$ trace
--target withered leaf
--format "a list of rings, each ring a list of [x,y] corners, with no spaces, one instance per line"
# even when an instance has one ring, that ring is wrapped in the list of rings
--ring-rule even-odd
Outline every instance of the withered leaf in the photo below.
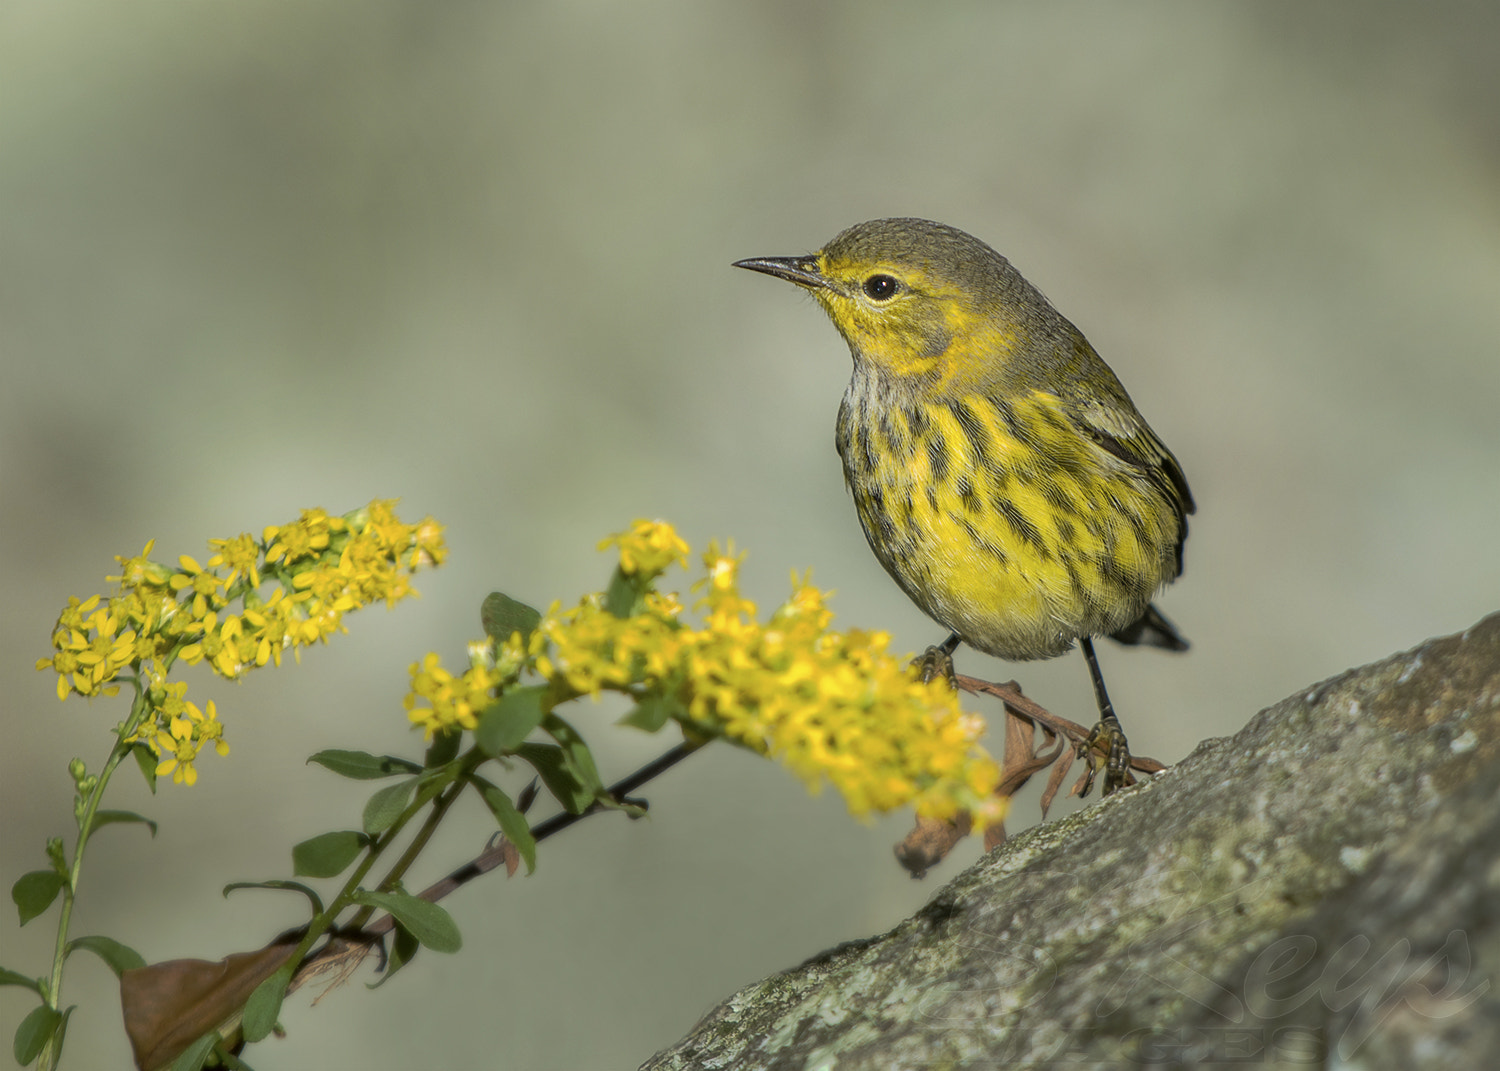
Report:
[[[1041,814],[1044,821],[1060,787],[1077,758],[1077,751],[1071,747],[1064,747],[1063,752],[1057,759],[1050,774],[1040,801]]]
[[[914,828],[894,849],[898,861],[916,880],[924,877],[928,869],[942,861],[955,845],[969,833],[970,823],[967,815],[962,815],[957,822],[952,822],[918,816]]]
[[[971,694],[992,696],[1002,702],[1005,722],[1001,777],[996,796],[1011,797],[1041,770],[1052,767],[1040,803],[1043,821],[1090,734],[1089,728],[1053,714],[1024,696],[1016,682],[997,683],[960,675],[954,679],[959,689]],[[968,831],[967,815],[957,824],[919,818],[912,832],[894,849],[899,861],[916,878],[946,857]],[[1166,768],[1161,762],[1131,754],[1125,784],[1135,784],[1134,772],[1153,774]],[[987,851],[1006,840],[1004,824],[994,824],[985,829],[984,846]],[[1083,795],[1091,788],[1096,771],[1091,761],[1070,794]],[[1036,737],[1039,730],[1043,740],[1038,748]]]
[[[236,1019],[252,991],[286,963],[298,943],[294,941],[275,943],[253,952],[234,954],[216,962],[193,959],[172,960],[122,972],[120,979],[121,1001],[125,1025],[137,1067],[144,1071],[166,1065],[198,1038],[214,1028],[222,1028]]]

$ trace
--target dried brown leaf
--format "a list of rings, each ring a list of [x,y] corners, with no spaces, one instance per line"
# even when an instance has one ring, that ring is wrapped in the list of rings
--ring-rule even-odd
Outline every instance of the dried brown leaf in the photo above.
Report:
[[[295,949],[296,941],[275,943],[253,952],[235,954],[216,962],[193,959],[173,960],[123,972],[120,979],[121,1000],[125,1026],[137,1067],[145,1071],[167,1064],[204,1033],[234,1023],[253,990],[285,964]]]
[[[1049,810],[1060,787],[1078,756],[1074,748],[1065,746],[1058,756],[1041,797],[1040,806],[1043,821],[1045,821]]]
[[[1055,734],[1043,729],[1053,746],[1038,752],[1035,748],[1034,737],[1037,726],[1028,720],[1007,710],[1007,742],[1002,768],[1002,780],[996,791],[997,796],[1013,796],[1037,773],[1054,763],[1062,751],[1067,750]],[[1024,744],[1013,745],[1013,739],[1018,742],[1024,738]],[[1022,727],[1013,731],[1016,726]]]
[[[514,877],[521,863],[521,858],[518,850],[508,838],[502,838],[500,842],[496,847],[501,851],[508,876]]]
[[[1004,843],[1007,835],[1002,821],[987,827],[984,834],[984,848],[986,852]]]
[[[894,849],[898,861],[916,880],[924,877],[928,869],[942,861],[955,845],[968,834],[970,827],[969,816],[961,815],[957,821],[952,822],[918,816],[914,828]]]
[[[997,683],[959,675],[955,680],[959,688],[974,695],[986,695],[1001,699],[1008,717],[1006,730],[1007,748],[1002,777],[1002,794],[1014,794],[1026,780],[1011,783],[1011,771],[1019,773],[1022,767],[1011,759],[1009,747],[1014,733],[1020,732],[1012,724],[1013,718],[1029,721],[1044,734],[1045,742],[1042,749],[1031,748],[1031,756],[1038,759],[1047,752],[1046,748],[1060,740],[1063,746],[1051,755],[1058,766],[1050,776],[1042,807],[1044,819],[1057,791],[1077,757],[1073,749],[1085,746],[1091,730],[1083,725],[1055,715],[1024,696],[1016,682]],[[1148,757],[1131,755],[1126,778],[1126,785],[1135,783],[1134,771],[1149,775],[1166,769],[1166,765]],[[1093,766],[1074,787],[1072,794],[1086,793],[1092,784]]]

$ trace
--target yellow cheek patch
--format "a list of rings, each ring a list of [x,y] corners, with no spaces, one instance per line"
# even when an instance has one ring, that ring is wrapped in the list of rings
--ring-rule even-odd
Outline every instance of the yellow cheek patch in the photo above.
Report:
[[[942,386],[969,386],[976,375],[993,373],[1008,362],[1017,345],[1017,336],[1014,331],[972,314],[955,302],[946,309],[947,329],[951,339],[943,358]]]

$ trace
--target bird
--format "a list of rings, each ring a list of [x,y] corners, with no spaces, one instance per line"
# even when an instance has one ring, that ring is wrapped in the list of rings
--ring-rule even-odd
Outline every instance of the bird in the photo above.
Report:
[[[941,673],[953,682],[952,655],[960,643],[1009,661],[1047,659],[1080,647],[1086,661],[1100,717],[1085,745],[1104,772],[1105,795],[1128,783],[1129,744],[1105,687],[1092,639],[1106,635],[1124,644],[1185,651],[1189,643],[1151,600],[1181,573],[1188,518],[1196,507],[1179,462],[1144,419],[1114,373],[1080,332],[994,248],[960,229],[928,220],[894,217],[855,224],[811,254],[744,258],[733,266],[792,282],[817,300],[849,347],[854,368],[839,408],[834,441],[864,534],[878,561],[915,604],[951,634],[918,660],[925,680]]]

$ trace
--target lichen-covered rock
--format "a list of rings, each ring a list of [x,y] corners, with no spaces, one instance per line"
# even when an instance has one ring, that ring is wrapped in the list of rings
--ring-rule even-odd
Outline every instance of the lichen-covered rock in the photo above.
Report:
[[[645,1068],[881,1069],[1080,1064],[1196,1067],[1251,1062],[1260,1067],[1337,1063],[1362,1067],[1488,1066],[1500,1049],[1500,763],[1500,617],[1497,613],[1468,630],[1326,681],[1261,712],[1235,737],[1207,741],[1176,767],[1075,815],[1013,837],[939,892],[918,914],[885,935],[839,947],[734,995]]]

